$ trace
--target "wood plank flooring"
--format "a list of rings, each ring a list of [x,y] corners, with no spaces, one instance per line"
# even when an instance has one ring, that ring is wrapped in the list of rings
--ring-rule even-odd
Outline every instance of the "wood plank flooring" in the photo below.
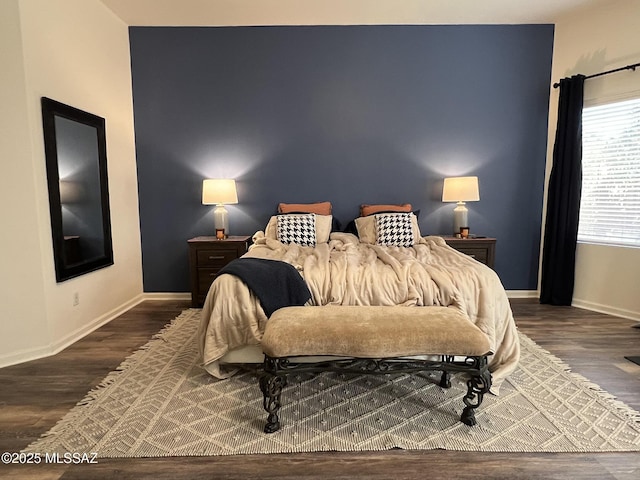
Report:
[[[125,479],[133,478],[176,479],[210,478],[215,479],[345,479],[356,478],[379,479],[564,479],[599,479],[636,480],[640,478],[640,453],[592,454],[502,454],[436,451],[411,451],[393,450],[385,452],[333,453],[144,459],[99,459],[95,465],[0,465],[0,478],[33,479]],[[48,430],[125,358],[143,344],[156,332],[190,304],[182,301],[146,301],[55,356],[0,369],[0,452],[17,452]],[[545,348],[569,363],[575,372],[582,374],[634,408],[640,411],[640,367],[624,359],[624,355],[640,355],[640,329],[630,328],[635,322],[571,307],[552,307],[539,305],[536,299],[518,299],[511,302],[519,329]]]

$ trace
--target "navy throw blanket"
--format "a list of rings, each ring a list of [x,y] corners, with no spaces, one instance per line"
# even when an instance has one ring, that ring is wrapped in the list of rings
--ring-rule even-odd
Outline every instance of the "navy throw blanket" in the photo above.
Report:
[[[275,310],[288,306],[302,306],[311,298],[311,294],[304,280],[293,265],[281,261],[257,258],[240,258],[230,262],[219,271],[219,275],[224,274],[231,274],[243,281],[258,298],[266,315],[270,317]]]

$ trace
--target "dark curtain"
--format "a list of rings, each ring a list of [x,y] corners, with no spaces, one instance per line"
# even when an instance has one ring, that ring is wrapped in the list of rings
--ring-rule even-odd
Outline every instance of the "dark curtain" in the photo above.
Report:
[[[549,182],[543,253],[540,303],[554,305],[571,305],[573,295],[575,271],[575,260],[582,180],[582,114],[585,76],[577,75],[570,78],[565,78],[560,81],[560,87],[557,128],[553,156],[553,163]]]

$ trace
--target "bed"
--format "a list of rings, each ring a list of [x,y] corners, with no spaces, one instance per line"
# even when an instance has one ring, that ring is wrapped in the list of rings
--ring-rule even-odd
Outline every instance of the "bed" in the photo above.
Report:
[[[437,236],[421,237],[415,215],[406,209],[400,212],[386,210],[356,218],[357,235],[345,232],[331,232],[331,216],[314,213],[291,213],[273,216],[264,231],[258,231],[253,237],[253,244],[243,258],[257,258],[283,261],[295,267],[312,293],[308,305],[390,305],[412,307],[446,306],[460,310],[489,337],[492,353],[489,365],[493,378],[492,392],[497,394],[502,381],[516,368],[520,353],[517,331],[506,293],[496,273],[488,267],[453,249]],[[260,342],[268,319],[256,295],[236,276],[223,273],[213,282],[204,304],[198,334],[202,365],[213,377],[226,378],[237,372],[237,364],[262,363],[263,357]],[[282,225],[294,218],[299,221],[300,217],[313,223],[311,239],[297,231],[293,241],[282,232]],[[385,230],[381,221],[391,222]]]

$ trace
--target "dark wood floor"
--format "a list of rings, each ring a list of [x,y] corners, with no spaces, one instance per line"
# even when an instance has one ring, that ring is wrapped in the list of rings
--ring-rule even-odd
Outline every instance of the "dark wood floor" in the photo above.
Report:
[[[395,450],[386,452],[332,453],[150,459],[99,459],[96,465],[0,465],[0,478],[68,479],[141,478],[170,479],[185,478],[246,479],[421,479],[480,478],[503,479],[640,479],[640,453],[608,454],[503,454],[433,451],[407,451]],[[190,304],[177,301],[146,301],[55,356],[0,369],[0,452],[17,452],[48,430],[127,356],[145,343],[152,335]],[[640,329],[631,328],[634,322],[575,308],[542,306],[532,299],[512,301],[513,311],[520,330],[571,365],[574,371],[582,374],[636,409],[640,411],[640,367],[624,359],[624,355],[640,355]]]

